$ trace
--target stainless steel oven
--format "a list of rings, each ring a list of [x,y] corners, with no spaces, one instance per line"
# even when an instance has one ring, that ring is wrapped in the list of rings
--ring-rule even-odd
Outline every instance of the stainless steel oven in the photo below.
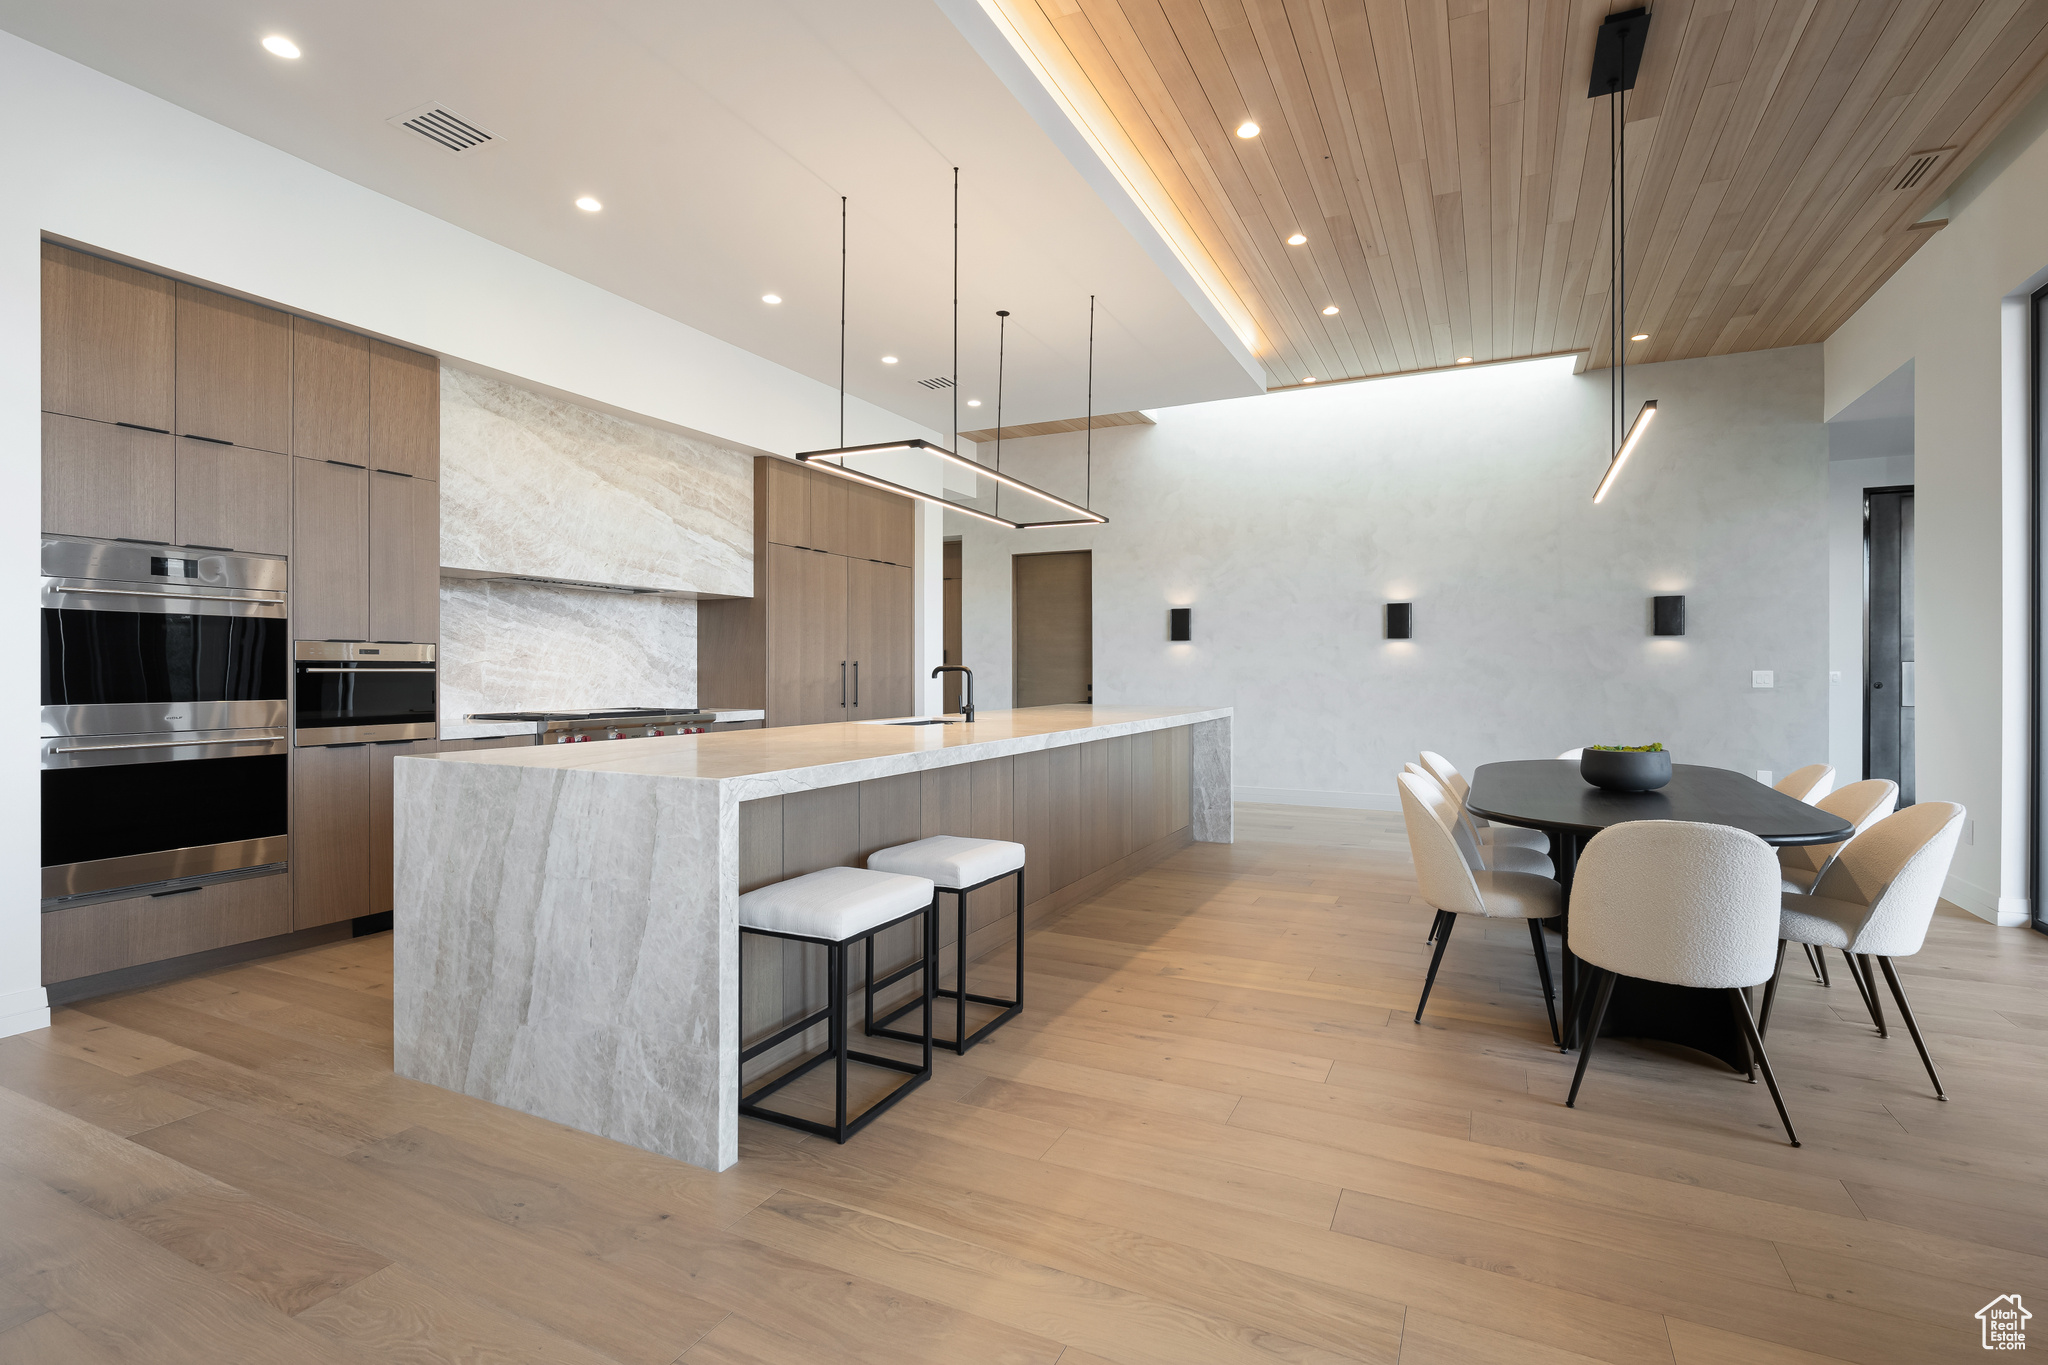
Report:
[[[287,605],[285,560],[209,549],[50,536],[42,544],[42,843],[44,900],[92,896],[287,863]]]
[[[323,746],[433,738],[437,730],[436,646],[429,645],[300,640],[294,645],[294,680],[293,741],[296,746]]]

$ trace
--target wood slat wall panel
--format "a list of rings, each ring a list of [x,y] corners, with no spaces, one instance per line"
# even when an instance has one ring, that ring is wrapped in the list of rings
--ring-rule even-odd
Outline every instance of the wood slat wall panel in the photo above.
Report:
[[[1171,235],[1187,249],[1227,315],[1246,320],[1271,387],[1576,350],[1607,365],[1607,109],[1585,95],[1595,31],[1612,6],[1595,0],[996,0],[1036,59]],[[1657,7],[1639,83],[1629,98],[1629,299],[1630,361],[1657,361],[1820,341],[1927,238],[1912,226],[2048,78],[2048,0],[1670,0]],[[1920,191],[1891,194],[1891,173],[1910,152],[1952,145],[1959,149]],[[1233,135],[1247,117],[1262,128],[1253,140]]]

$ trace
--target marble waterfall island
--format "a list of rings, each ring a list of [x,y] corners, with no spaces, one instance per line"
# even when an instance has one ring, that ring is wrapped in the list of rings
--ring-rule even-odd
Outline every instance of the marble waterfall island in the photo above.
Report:
[[[736,907],[741,890],[831,865],[858,865],[874,849],[940,832],[1015,839],[1028,847],[1026,900],[1047,909],[1189,841],[1231,842],[1231,710],[1059,706],[980,714],[973,725],[838,724],[401,758],[395,762],[395,1066],[398,1073],[716,1170],[737,1161],[741,956]],[[793,1017],[807,1002],[767,999],[750,983],[746,1037],[758,1037],[776,1010]]]

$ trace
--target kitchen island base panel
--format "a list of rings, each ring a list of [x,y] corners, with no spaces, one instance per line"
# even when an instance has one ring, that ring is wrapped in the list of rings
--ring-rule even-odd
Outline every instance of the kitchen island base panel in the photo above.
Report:
[[[736,909],[740,890],[832,865],[859,866],[876,849],[937,833],[1012,839],[1027,845],[1027,924],[1192,839],[1229,839],[1229,712],[1051,707],[988,715],[974,727],[823,726],[570,746],[474,751],[396,761],[395,1065],[398,1073],[715,1170],[737,1161],[739,1043],[766,1036],[823,997],[823,970],[790,945],[746,953],[746,1026],[739,1017],[742,956]],[[970,947],[998,935],[1015,899],[997,886],[969,897]],[[887,974],[916,951],[914,928],[878,938],[877,974]]]

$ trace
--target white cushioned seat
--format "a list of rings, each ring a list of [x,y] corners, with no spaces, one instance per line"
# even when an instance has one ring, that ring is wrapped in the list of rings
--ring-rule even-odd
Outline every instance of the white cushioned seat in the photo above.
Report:
[[[1025,845],[1008,841],[941,835],[887,848],[868,856],[868,869],[928,879],[940,888],[955,889],[973,886],[1023,867],[1027,858]]]
[[[934,882],[928,878],[846,867],[831,867],[749,891],[738,898],[740,927],[842,942],[858,937],[870,929],[931,905],[934,897]]]
[[[1480,841],[1485,847],[1520,847],[1547,855],[1550,844],[1549,836],[1543,831],[1522,827],[1495,824],[1483,826],[1478,830]]]
[[[1781,895],[1780,938],[1820,947],[1829,947],[1847,950],[1855,931],[1869,913],[1868,906],[1789,891]]]
[[[1549,857],[1532,849],[1510,845],[1487,844],[1482,846],[1481,853],[1486,869],[1491,872],[1533,875],[1542,878],[1551,878],[1554,874],[1554,867]]]
[[[1471,874],[1481,897],[1483,916],[1490,918],[1548,919],[1561,914],[1563,906],[1562,888],[1558,882],[1547,876],[1515,871],[1484,871]]]
[[[1782,891],[1787,894],[1804,896],[1810,893],[1817,878],[1817,874],[1805,869],[1781,867],[1781,877]]]

